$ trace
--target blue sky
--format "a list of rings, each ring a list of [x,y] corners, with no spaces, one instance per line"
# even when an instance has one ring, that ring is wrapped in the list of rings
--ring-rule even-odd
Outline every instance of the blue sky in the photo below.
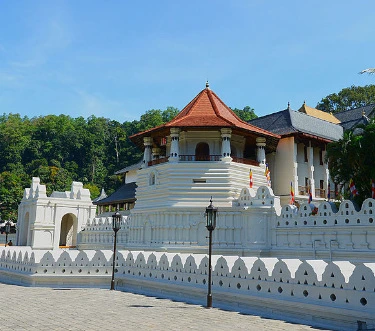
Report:
[[[123,122],[137,119],[149,109],[165,109],[168,105],[181,109],[204,88],[207,78],[211,87],[228,106],[242,108],[247,105],[251,106],[259,116],[285,109],[289,100],[293,109],[298,109],[305,99],[308,105],[314,106],[325,96],[352,85],[375,84],[375,76],[357,74],[360,70],[375,66],[375,0],[352,1],[340,0],[271,1],[253,0],[219,0],[97,1],[93,0],[65,1],[0,1],[0,113],[16,113],[30,117],[51,114],[65,114],[75,117],[103,116]]]

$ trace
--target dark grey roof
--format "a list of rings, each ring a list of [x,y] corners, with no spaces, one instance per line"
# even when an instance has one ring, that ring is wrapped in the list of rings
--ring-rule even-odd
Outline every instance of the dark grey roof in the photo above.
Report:
[[[306,114],[301,112],[294,111],[288,108],[284,110],[252,120],[249,123],[275,133],[282,135],[286,135],[299,132],[310,134],[319,137],[334,141],[336,141],[342,138],[343,130],[341,126]]]
[[[130,200],[135,200],[135,194],[136,188],[137,186],[135,182],[131,182],[133,183],[128,183],[123,185],[116,191],[112,194],[106,198],[103,199],[92,203],[96,204],[94,205],[107,205],[113,203],[118,203]]]
[[[286,109],[281,111],[257,118],[248,122],[251,124],[264,129],[280,135],[284,135],[296,132],[298,131],[292,126],[290,117],[288,109]]]
[[[124,168],[115,172],[116,175],[125,173],[131,170],[136,170],[141,169],[141,167],[143,163],[143,161],[142,160],[137,163]]]
[[[366,106],[348,110],[336,113],[333,115],[341,121],[341,126],[346,130],[352,129],[354,127],[360,124],[368,124],[368,119],[374,117],[375,104],[371,104]],[[364,114],[365,116],[362,115]]]

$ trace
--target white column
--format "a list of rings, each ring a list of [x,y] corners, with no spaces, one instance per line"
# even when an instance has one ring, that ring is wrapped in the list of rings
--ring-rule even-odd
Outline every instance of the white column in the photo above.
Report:
[[[313,148],[311,145],[311,141],[309,142],[308,153],[308,163],[309,175],[310,185],[312,197],[314,200],[315,196],[315,189],[314,170],[314,157]]]
[[[178,162],[179,160],[179,139],[180,129],[178,128],[171,128],[170,131],[171,141],[170,154],[169,158],[169,162]]]
[[[150,137],[144,137],[144,151],[143,164],[142,168],[148,167],[148,162],[151,161],[151,156],[152,138]]]
[[[325,189],[326,191],[325,198],[327,198],[328,192],[328,186],[330,178],[329,170],[328,165],[328,163],[324,161],[325,159],[326,154],[326,150],[322,151],[323,162],[325,170]]]
[[[257,154],[257,161],[261,164],[265,164],[266,162],[265,148],[266,144],[266,138],[262,137],[258,137],[256,138]]]
[[[294,150],[293,161],[294,167],[293,172],[294,170],[293,176],[294,188],[294,192],[295,196],[299,194],[298,181],[298,161],[297,157],[298,153],[298,144],[296,143],[294,143]]]
[[[222,128],[221,131],[222,142],[221,155],[221,160],[224,161],[228,161],[230,162],[232,160],[231,155],[231,147],[230,143],[231,139],[231,134],[232,130],[229,128]]]

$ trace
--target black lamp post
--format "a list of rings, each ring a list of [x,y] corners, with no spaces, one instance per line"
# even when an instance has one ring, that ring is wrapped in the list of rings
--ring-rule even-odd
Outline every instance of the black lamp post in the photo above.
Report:
[[[117,210],[115,214],[112,215],[112,226],[114,233],[114,240],[113,259],[113,263],[111,283],[111,287],[110,290],[114,290],[114,278],[116,259],[116,250],[117,236],[117,232],[120,230],[121,226],[121,221],[122,217],[118,210]]]
[[[212,247],[212,232],[215,228],[216,226],[217,208],[213,206],[212,201],[212,196],[210,200],[210,204],[206,209],[206,227],[209,232],[209,255],[208,276],[208,285],[207,304],[207,308],[212,308],[212,296],[211,287],[212,279],[211,281],[212,275],[212,267],[211,263]]]
[[[11,225],[9,221],[7,221],[5,225],[5,232],[6,236],[5,241],[5,247],[7,246],[8,240],[8,235],[10,232],[10,227]]]

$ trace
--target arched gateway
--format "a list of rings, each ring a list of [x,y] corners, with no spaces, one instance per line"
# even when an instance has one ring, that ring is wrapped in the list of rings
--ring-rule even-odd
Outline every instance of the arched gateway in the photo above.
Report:
[[[18,209],[18,221],[17,244],[24,246],[30,246],[35,249],[57,249],[60,247],[74,247],[77,243],[77,237],[82,227],[88,219],[95,216],[95,207],[92,203],[89,190],[83,188],[83,184],[79,182],[72,182],[71,191],[63,192],[53,192],[49,198],[46,194],[46,186],[40,184],[40,178],[34,177],[30,188],[25,189],[23,198]]]

